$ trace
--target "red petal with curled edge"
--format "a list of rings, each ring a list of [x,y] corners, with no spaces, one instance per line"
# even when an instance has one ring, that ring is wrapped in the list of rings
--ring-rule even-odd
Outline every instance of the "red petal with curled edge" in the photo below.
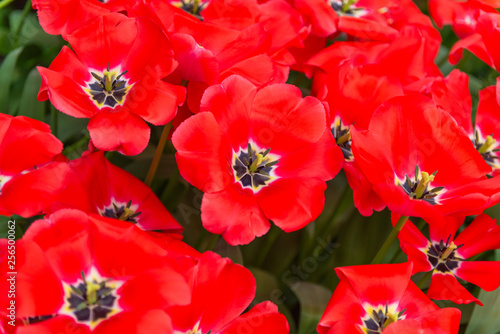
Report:
[[[55,314],[63,304],[64,292],[61,282],[51,267],[46,256],[37,244],[31,241],[22,239],[15,242],[15,261],[10,260],[8,252],[13,250],[6,239],[1,239],[0,244],[1,251],[0,262],[1,273],[0,290],[3,296],[0,300],[0,314],[6,316],[10,314],[10,309],[11,301],[15,300],[15,316],[19,319],[29,317]],[[11,297],[13,292],[16,298]]]
[[[362,306],[363,300],[360,300],[347,279],[341,279],[332,296],[326,308],[316,329],[321,334],[332,333],[332,329],[339,329],[351,328],[349,329],[360,328],[357,326],[363,324],[362,318],[366,316],[366,311]]]
[[[267,55],[258,55],[245,59],[222,71],[219,78],[219,81],[233,75],[238,75],[250,81],[251,83],[259,88],[271,83],[276,82],[279,78],[280,65],[269,56]],[[278,82],[284,82],[285,80]]]
[[[11,176],[32,168],[35,166],[44,164],[51,161],[56,155],[62,152],[62,143],[54,136],[50,132],[50,127],[46,124],[39,121],[22,116],[14,117],[0,113],[0,175]]]
[[[191,270],[192,288],[192,300],[190,305],[169,308],[169,313],[172,319],[174,330],[185,332],[193,329],[199,321],[199,331],[204,332],[218,333],[220,329],[243,312],[254,298],[256,287],[255,280],[250,271],[226,258],[221,258],[218,254],[211,252],[205,252],[200,256],[198,264]]]
[[[398,235],[398,240],[399,238],[401,248],[408,257],[408,261],[412,262],[413,264],[412,274],[429,271],[433,269],[432,265],[428,262],[427,256],[424,250],[429,245],[429,241],[411,221],[407,220],[404,226]],[[392,212],[391,217],[392,224],[394,227],[401,216]]]
[[[102,110],[90,119],[87,129],[88,129],[92,140],[97,149],[105,151],[110,151],[115,150],[125,155],[136,155],[142,152],[146,147],[149,141],[150,135],[150,128],[141,118],[123,109],[111,110],[107,108]]]
[[[235,40],[234,40],[216,55],[220,66],[221,71],[233,66],[239,62],[260,54],[266,54],[270,48],[272,39],[270,35],[262,24],[257,23],[252,25],[241,31]]]
[[[233,171],[231,167],[230,168],[232,159],[230,146],[219,125],[216,121],[213,114],[209,112],[203,112],[189,118],[185,121],[177,128],[172,137],[173,144],[177,151],[176,158],[180,173],[186,180],[198,188],[205,192],[214,192],[221,191],[234,182]]]
[[[252,333],[275,334],[289,334],[289,326],[286,317],[278,311],[278,307],[274,304],[268,301],[255,305],[252,309],[232,321],[219,332],[222,334],[241,334],[242,332],[250,334]]]
[[[398,35],[398,30],[395,29],[385,24],[382,24],[373,20],[359,17],[341,16],[338,22],[338,29],[342,31],[349,35],[357,37],[364,40],[371,40],[383,42],[390,42],[395,39]]]
[[[175,116],[179,105],[183,104],[186,94],[186,89],[181,86],[173,85],[163,81],[155,79],[153,76],[146,76],[144,79],[138,82],[131,88],[124,104],[124,108],[133,114],[139,116],[146,121],[154,125],[163,125],[171,121]]]
[[[435,312],[439,310],[439,307],[430,300],[410,279],[407,288],[404,294],[399,302],[397,309],[398,312],[405,310],[406,319],[413,318],[413,319],[417,318],[424,317],[429,314],[433,314]]]
[[[427,314],[415,319],[403,319],[389,325],[382,333],[386,334],[417,333],[421,334],[452,333],[458,333],[460,325],[460,318],[461,314],[460,310],[453,308],[444,308],[431,313]]]
[[[257,92],[253,103],[251,117],[251,137],[257,144],[263,148],[271,148],[271,153],[283,155],[290,153],[318,141],[324,133],[326,127],[326,112],[324,107],[320,101],[313,97],[309,97],[302,98],[302,93],[297,87],[285,84],[274,84],[263,88]]]
[[[132,224],[95,215],[89,215],[91,231],[91,242],[93,246],[94,265],[97,270],[103,277],[112,278],[119,280],[126,280],[145,271],[163,266],[166,260],[167,251],[161,247],[144,231]]]
[[[163,310],[151,310],[146,312],[122,312],[100,323],[92,332],[92,334],[107,334],[111,333],[132,334],[145,334],[156,333],[169,334],[173,333],[171,321],[170,317]]]
[[[496,92],[496,88],[500,86],[498,85],[496,86],[491,86],[487,87],[479,92],[479,102],[476,117],[476,129],[480,130],[483,136],[491,135],[495,140],[500,140],[500,106],[499,106]]]
[[[54,35],[62,35],[63,38],[67,39],[67,35],[81,26],[96,17],[110,12],[103,3],[86,0],[67,0],[63,1],[45,0],[33,0],[33,8],[37,10],[38,18],[43,29],[48,33]]]
[[[129,18],[124,15],[116,13],[100,16],[69,35],[68,40],[72,46],[82,63],[91,69],[102,71],[108,67],[111,69],[122,65],[123,60],[127,58],[128,53],[130,52],[135,39],[138,33],[138,29],[134,18]],[[127,68],[122,68],[122,71],[127,70]]]
[[[211,51],[216,57],[219,60],[218,56],[225,48],[236,40],[240,34],[240,32],[235,30],[212,24],[189,18],[179,15],[174,15],[174,25],[172,30],[176,32],[191,35],[199,45]]]
[[[371,216],[374,210],[377,211],[382,211],[386,206],[382,200],[373,189],[372,185],[361,172],[355,162],[355,161],[350,162],[346,161],[343,166],[344,172],[348,182],[353,191],[353,198],[355,206],[362,216]]]
[[[255,97],[257,90],[255,86],[247,80],[237,75],[233,75],[224,80],[221,84],[212,86],[206,89],[201,102],[200,111],[207,111],[213,114],[222,132],[227,136],[234,151],[237,152],[241,148],[246,149],[249,141],[250,115],[253,101]]]
[[[449,300],[455,303],[460,304],[467,304],[473,302],[477,304],[482,306],[483,304],[477,299],[466,289],[459,283],[453,274],[445,274],[433,272],[432,278],[430,286],[427,292],[427,296],[432,299],[439,300]]]
[[[136,275],[125,282],[116,292],[120,297],[118,303],[123,310],[129,310],[142,311],[156,309],[166,309],[169,307],[177,305],[188,305],[191,301],[191,289],[184,275],[172,266],[166,264],[157,269],[150,270]]]
[[[327,2],[320,0],[295,0],[295,6],[303,16],[306,23],[310,23],[312,26],[312,34],[323,37],[326,37],[331,35],[337,31],[337,26],[338,16],[331,6]]]
[[[171,34],[172,47],[175,51],[179,65],[176,70],[183,79],[189,81],[194,81],[205,82],[210,85],[215,84],[219,75],[219,66],[217,60],[212,52],[198,44],[191,35],[179,33]]]
[[[42,79],[42,84],[37,97],[39,101],[43,101],[49,98],[53,105],[60,111],[72,116],[82,118],[88,118],[95,114],[99,110],[92,101],[91,97],[82,89],[91,78],[88,67],[65,45],[49,68],[37,67]]]
[[[465,131],[471,137],[473,133],[472,118],[471,112],[472,110],[472,100],[469,89],[469,78],[467,74],[455,69],[444,79],[440,78],[436,79],[431,85],[429,91],[434,102],[450,113],[457,122]]]
[[[270,49],[271,53],[283,48],[288,48],[292,46],[303,47],[302,40],[301,31],[305,26],[302,15],[286,1],[269,1],[259,5],[260,14],[259,18],[259,22],[264,25],[266,31],[268,31],[272,37],[272,43]]]
[[[461,257],[467,259],[488,250],[496,249],[500,249],[500,228],[497,224],[497,221],[485,214],[481,214],[474,219],[472,223],[468,226],[453,240],[456,245],[464,245],[456,253]]]
[[[144,16],[141,16],[135,19],[137,34],[132,44],[127,51],[126,56],[122,61],[122,69],[128,71],[127,76],[133,82],[140,81],[142,77],[146,80],[153,78],[162,79],[174,71],[177,65],[169,39],[163,30],[152,21]],[[125,35],[133,32],[126,26],[124,29],[119,29],[117,32]],[[113,51],[117,48],[113,39]]]
[[[63,315],[59,315],[55,317],[41,322],[26,326],[21,326],[17,327],[16,334],[45,334],[64,333],[68,333],[88,334],[92,333],[88,325],[82,324],[78,324],[73,317]]]
[[[500,261],[473,261],[469,262],[467,261],[461,263],[460,267],[456,269],[456,276],[466,281],[474,284],[480,287],[486,291],[492,291],[496,289],[500,286]]]
[[[264,235],[270,229],[270,224],[259,205],[252,191],[248,189],[243,189],[239,183],[235,183],[220,192],[204,194],[201,209],[201,216],[204,227],[210,232],[222,235],[227,242],[232,245],[248,244],[256,237]]]
[[[367,303],[373,306],[391,304],[395,302],[399,302],[406,290],[410,281],[412,266],[410,263],[403,263],[399,264],[388,264],[366,265],[336,268],[336,272],[339,277],[348,281],[361,304]]]
[[[352,58],[354,65],[360,65],[377,63],[381,53],[388,49],[390,45],[387,43],[371,42],[350,42],[337,42],[317,53],[307,61],[308,65],[319,67],[327,73],[335,69],[341,61]],[[379,75],[384,77],[384,74]]]
[[[456,65],[461,59],[463,55],[463,50],[467,49],[484,62],[490,66],[494,67],[494,62],[487,50],[482,36],[478,34],[474,34],[461,39],[453,45],[451,49],[448,57],[449,61],[452,65]]]
[[[291,178],[295,177],[302,178],[316,178],[325,181],[332,179],[336,176],[342,167],[344,161],[344,157],[340,149],[336,144],[334,139],[329,129],[325,129],[325,132],[318,142],[312,145],[306,146],[303,148],[280,158],[275,171],[276,175],[287,178]]]
[[[88,215],[81,211],[70,209],[62,209],[45,218],[46,219],[35,221],[23,238],[37,243],[46,255],[49,263],[61,280],[71,284],[81,279],[81,272],[87,273],[90,269],[93,263],[93,258],[91,248],[89,222]]]
[[[493,65],[488,64],[496,69],[500,69],[500,64],[499,60],[500,54],[500,48],[497,41],[499,40],[500,36],[500,31],[499,22],[500,18],[499,14],[495,12],[496,13],[488,13],[480,16],[477,21],[476,30],[481,36],[484,42],[485,47],[488,54],[493,61]],[[471,49],[470,51],[474,53]]]
[[[378,106],[392,97],[403,95],[403,87],[397,78],[384,76],[374,75],[370,73],[370,66],[356,66],[350,61],[346,61],[331,72],[329,72],[326,81],[326,88],[328,93],[325,99],[329,104],[331,118],[333,121],[338,114],[345,125],[350,125],[354,123],[358,130],[367,129],[371,116]]]
[[[65,181],[69,174],[69,166],[64,162],[54,162],[48,165],[29,172],[25,174],[20,174],[9,181],[1,188],[0,205],[0,209],[9,212],[25,217],[30,217],[38,214],[49,206],[54,200],[65,184]]]
[[[436,23],[437,26],[441,29],[445,25],[451,25],[454,21],[457,14],[463,12],[463,8],[462,4],[456,1],[452,0],[429,0],[429,9],[431,16]]]
[[[208,2],[207,6],[203,9],[203,17],[204,21],[216,25],[225,27],[230,29],[241,30],[255,23],[261,13],[260,12],[258,3],[254,0],[215,0]]]
[[[326,188],[326,183],[316,178],[280,178],[273,182],[263,187],[256,195],[259,205],[266,217],[273,221],[273,223],[286,232],[291,232],[300,229],[317,218],[322,211],[324,206],[324,192]]]

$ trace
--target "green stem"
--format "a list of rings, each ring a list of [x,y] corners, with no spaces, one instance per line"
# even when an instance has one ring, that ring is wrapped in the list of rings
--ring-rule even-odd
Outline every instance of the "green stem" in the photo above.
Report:
[[[269,252],[276,239],[279,234],[280,230],[277,226],[272,226],[267,236],[267,240],[265,244],[260,252],[260,256],[257,261],[256,265],[257,267],[261,267]]]
[[[331,230],[339,213],[340,213],[340,209],[344,206],[346,201],[351,200],[352,197],[346,196],[349,190],[350,190],[350,186],[346,183],[338,200],[334,209],[327,219],[325,223],[317,227],[314,232],[312,237],[306,241],[306,245],[302,246],[302,250],[300,253],[300,261],[303,261],[306,256],[311,253],[316,246],[316,240],[318,236],[323,235],[327,235],[329,234],[324,232]]]
[[[2,9],[6,7],[14,1],[15,0],[3,0],[1,1],[0,2],[0,9]]]
[[[180,173],[179,172],[176,168],[170,177],[167,185],[163,191],[160,197],[161,201],[165,203],[169,200],[171,196],[174,192],[177,184],[180,177]],[[180,194],[176,194],[178,195],[174,197],[176,197]]]
[[[433,271],[432,269],[431,271],[427,272],[417,284],[418,288],[422,290],[423,286],[427,283],[426,282],[432,277]]]
[[[409,217],[407,216],[401,216],[396,225],[393,229],[376,255],[372,261],[371,264],[377,264],[381,263],[381,262],[388,251],[392,245],[398,234],[401,230],[405,224]]]
[[[58,121],[59,111],[52,106],[51,106],[50,110],[51,110],[51,125],[52,134],[56,137],[58,137]]]
[[[218,234],[212,234],[211,236],[211,240],[210,240],[208,245],[207,246],[206,251],[212,251],[216,244],[219,239],[220,235]]]
[[[26,3],[24,8],[23,9],[22,16],[18,26],[17,27],[14,36],[14,44],[13,42],[14,48],[17,48],[18,47],[19,37],[26,18],[28,14],[32,7],[31,4],[31,0],[28,0]]]
[[[168,134],[170,130],[171,124],[172,123],[167,123],[163,128],[163,129],[157,148],[153,159],[149,169],[144,183],[148,186],[150,186],[153,180],[157,170],[160,161],[168,138]]]

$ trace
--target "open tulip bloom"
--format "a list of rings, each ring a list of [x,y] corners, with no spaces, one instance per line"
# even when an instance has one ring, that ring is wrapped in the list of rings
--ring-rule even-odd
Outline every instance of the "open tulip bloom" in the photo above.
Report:
[[[237,76],[231,76],[220,84],[210,87],[204,94],[201,105],[201,112],[191,117],[179,126],[172,138],[181,175],[192,184],[205,192],[201,209],[204,226],[211,232],[222,234],[227,242],[234,245],[248,243],[256,237],[265,234],[270,226],[269,219],[286,232],[302,228],[321,213],[324,203],[325,182],[335,176],[342,166],[343,157],[327,126],[325,108],[319,100],[311,97],[302,98],[301,92],[294,86],[282,84],[270,85],[258,91],[249,81]]]
[[[410,280],[412,268],[411,262],[402,264],[357,266],[337,268],[336,272],[341,280],[330,300],[317,328],[319,334],[334,333],[364,334],[389,333],[419,333],[426,334],[443,333],[457,333],[460,320],[460,311],[453,308],[440,309]]]
[[[481,305],[483,304],[460,284],[457,278],[467,281],[479,286],[486,291],[492,291],[500,286],[500,261],[477,261],[469,260],[485,251],[500,248],[500,229],[495,220],[483,214],[476,217],[473,222],[457,235],[457,231],[460,226],[449,221],[434,221],[429,224],[430,241],[423,235],[412,222],[408,221],[398,236],[403,250],[413,264],[413,274],[420,272],[432,271],[432,280],[427,293],[428,297],[438,300],[450,300],[456,303],[466,303],[475,302]],[[398,217],[392,217],[394,221]]]

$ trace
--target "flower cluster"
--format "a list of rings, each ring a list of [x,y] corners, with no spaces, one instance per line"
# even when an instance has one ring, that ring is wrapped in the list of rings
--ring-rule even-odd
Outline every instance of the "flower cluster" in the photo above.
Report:
[[[365,217],[388,208],[394,228],[372,264],[335,268],[340,281],[317,327],[318,333],[440,333],[459,334],[460,312],[457,308],[440,308],[429,299],[482,304],[457,278],[491,291],[500,287],[500,261],[478,261],[479,254],[500,248],[500,226],[484,211],[500,202],[500,83],[480,90],[477,111],[473,107],[468,75],[456,69],[445,76],[434,61],[441,47],[441,34],[412,0],[120,0],[32,0],[42,27],[47,33],[61,36],[67,43],[48,67],[37,66],[42,81],[37,100],[50,102],[60,112],[78,118],[88,118],[89,149],[72,161],[63,154],[63,144],[45,123],[22,116],[0,115],[0,215],[30,217],[33,222],[16,244],[17,268],[16,333],[178,333],[290,333],[287,317],[270,301],[255,303],[256,283],[251,271],[211,251],[199,252],[182,240],[183,227],[165,207],[150,185],[168,137],[176,151],[175,160],[180,176],[203,193],[200,208],[201,221],[206,231],[221,235],[230,246],[246,245],[270,231],[271,222],[284,232],[298,231],[317,219],[324,209],[326,184],[343,170],[352,191],[355,208]],[[458,37],[449,54],[449,62],[456,65],[465,48],[497,71],[500,67],[500,50],[496,45],[500,32],[499,1],[429,0],[429,13],[439,28],[449,24]],[[150,143],[152,126],[173,124],[172,134],[166,125],[145,183],[108,160],[105,151],[116,151],[126,156],[139,155]],[[408,261],[404,263],[380,264],[396,237]],[[424,294],[425,279],[418,287],[410,278],[419,272],[429,272],[430,285]],[[0,299],[0,319],[7,323],[9,300]],[[310,79],[311,87],[291,84],[291,70],[296,77]],[[8,273],[8,252],[0,252],[2,273]],[[1,297],[8,295],[9,281],[0,281]],[[0,246],[7,250],[8,241],[2,238]]]

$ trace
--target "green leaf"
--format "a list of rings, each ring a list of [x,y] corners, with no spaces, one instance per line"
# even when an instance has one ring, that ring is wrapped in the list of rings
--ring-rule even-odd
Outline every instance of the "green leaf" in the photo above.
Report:
[[[23,235],[23,231],[18,223],[14,218],[10,217],[0,216],[0,238],[7,238],[9,234],[8,233],[10,229],[14,226],[15,236],[16,240],[20,239]]]
[[[42,121],[46,120],[45,119],[45,103],[37,101],[37,95],[42,81],[41,77],[36,69],[32,69],[28,75],[23,88],[22,94],[18,111],[18,114]]]
[[[302,282],[298,285],[295,285],[293,289],[294,292],[298,298],[300,303],[300,313],[298,334],[305,334],[316,333],[316,328],[325,310],[332,293],[333,292],[321,285],[308,282]]]
[[[19,56],[23,49],[24,48],[20,47],[10,52],[6,57],[0,67],[0,112],[5,113],[9,113],[8,106],[9,98],[9,94],[13,73]]]
[[[465,333],[468,334],[496,334],[500,333],[500,319],[499,315],[500,303],[500,288],[497,288],[495,291],[487,292],[483,290],[479,293],[478,299],[485,305],[483,306],[476,305],[473,311],[469,324]]]

